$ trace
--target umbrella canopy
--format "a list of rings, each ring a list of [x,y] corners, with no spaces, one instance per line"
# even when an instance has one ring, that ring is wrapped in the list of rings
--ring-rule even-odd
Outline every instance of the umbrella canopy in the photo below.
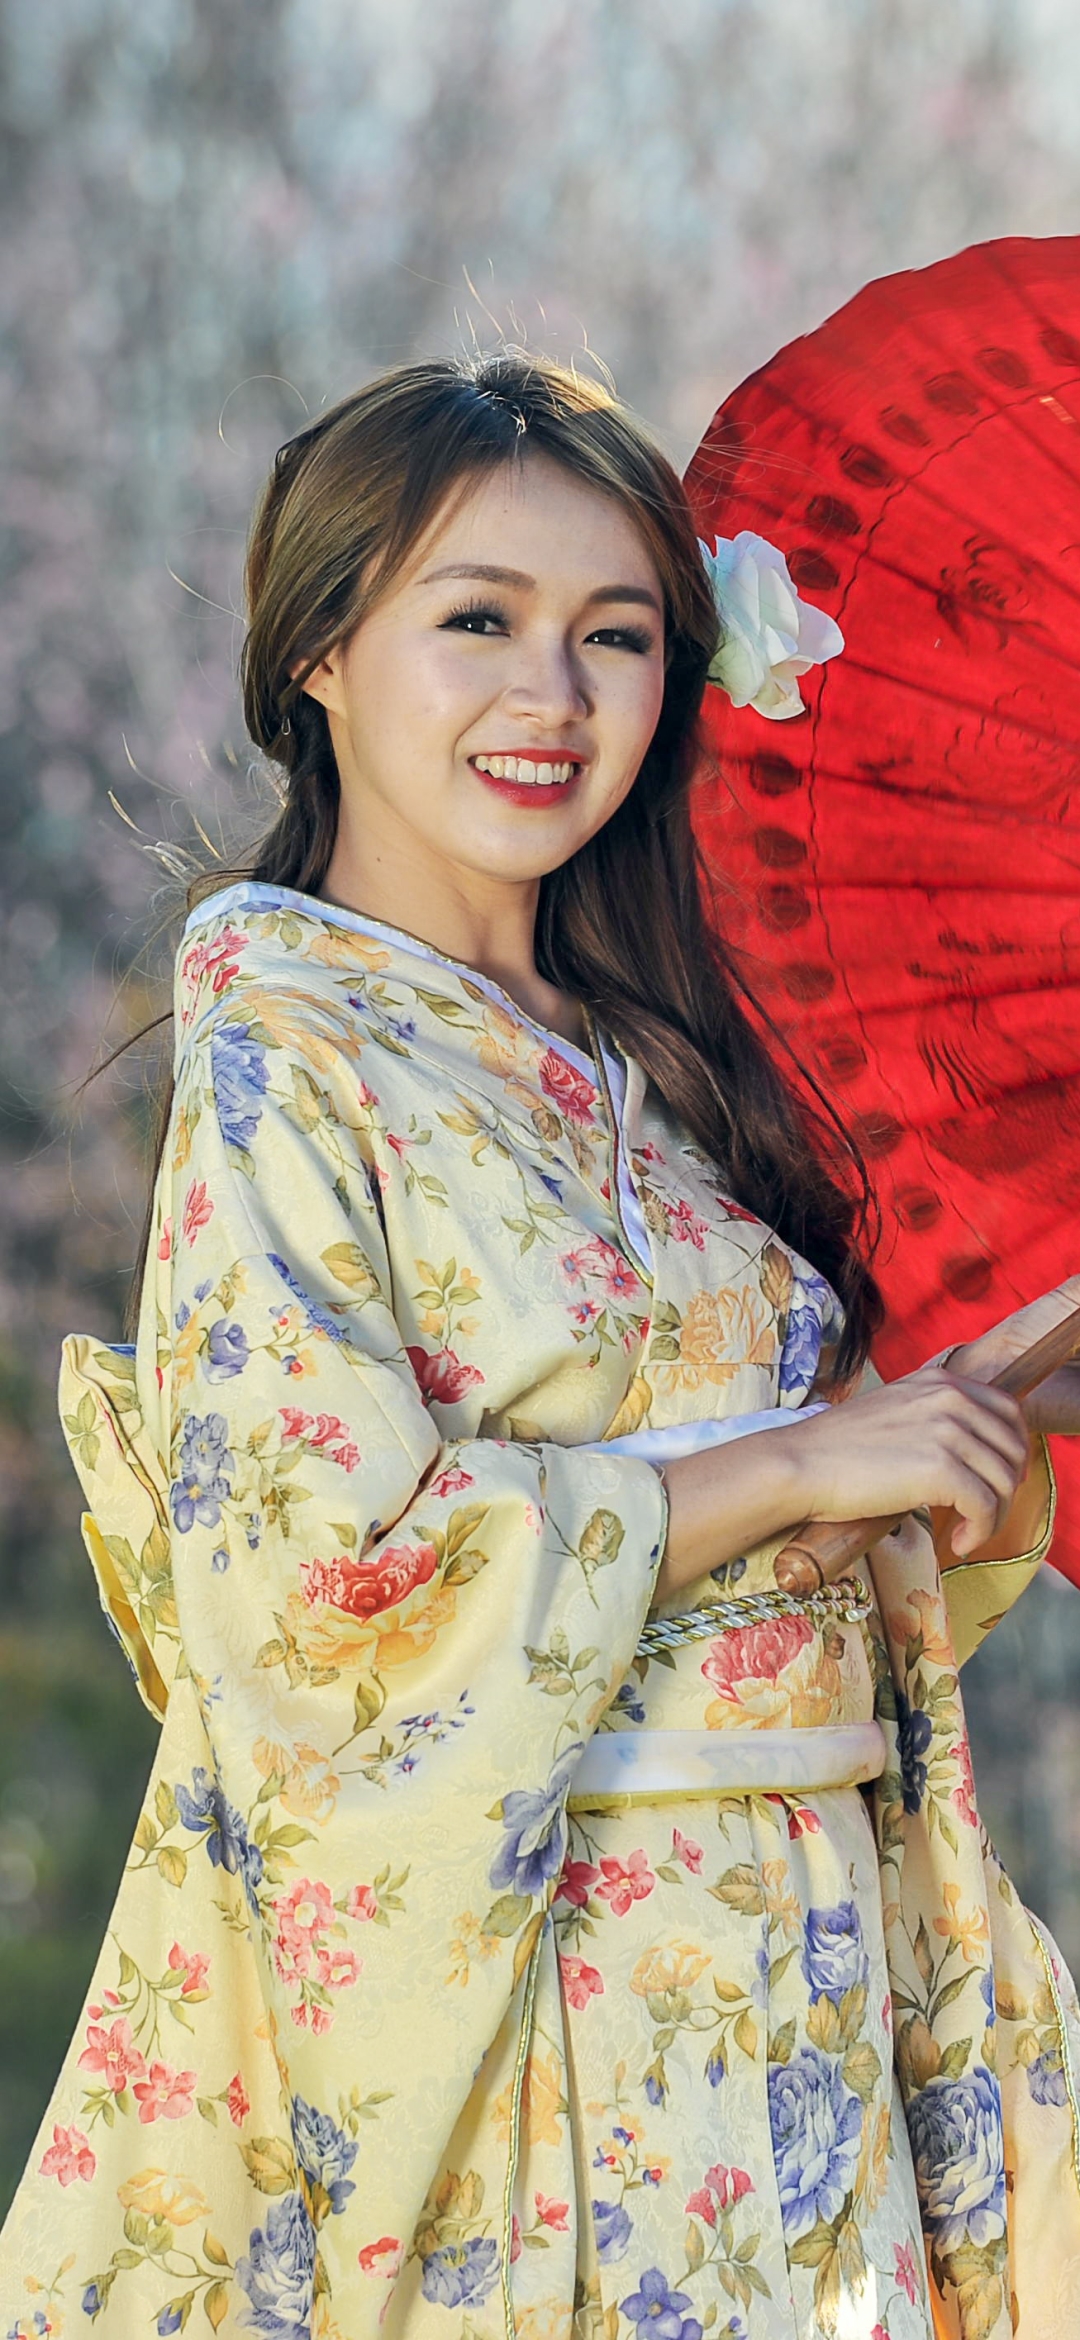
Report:
[[[745,951],[748,980],[857,1135],[875,1178],[886,1228],[877,1264],[890,1315],[875,1356],[886,1375],[908,1370],[946,1343],[967,1338],[1080,1267],[1080,237],[1000,240],[870,285],[818,331],[795,342],[724,400],[690,465],[686,482],[702,539],[754,531],[781,548],[798,589],[841,623],[847,651],[803,681],[804,716],[771,724],[710,688],[693,821],[718,885],[725,934]],[[1054,1563],[1080,1583],[1080,1454],[1072,1441],[1057,1446],[1063,1496]]]

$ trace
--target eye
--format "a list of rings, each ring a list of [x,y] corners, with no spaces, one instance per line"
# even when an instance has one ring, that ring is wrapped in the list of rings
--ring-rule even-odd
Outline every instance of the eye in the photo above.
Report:
[[[477,602],[465,605],[452,611],[441,624],[440,630],[459,630],[483,636],[490,626],[506,631],[509,626],[509,620],[505,612],[492,605]]]
[[[597,629],[589,637],[589,641],[597,641],[629,649],[640,655],[649,653],[654,646],[654,638],[649,630],[642,627],[629,626],[621,628]]]

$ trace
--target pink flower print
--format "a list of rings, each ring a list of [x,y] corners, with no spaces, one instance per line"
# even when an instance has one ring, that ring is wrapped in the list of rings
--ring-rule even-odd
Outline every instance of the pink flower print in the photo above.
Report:
[[[428,1492],[432,1497],[438,1499],[459,1493],[475,1483],[473,1475],[458,1466],[453,1466],[438,1475],[429,1485]]]
[[[209,1997],[210,1993],[204,1980],[209,1964],[209,1953],[187,1953],[175,1941],[168,1956],[168,1966],[173,1971],[181,1971],[184,1975],[180,1996],[185,2000],[201,2001]]]
[[[690,1872],[697,1874],[701,1870],[703,1858],[703,1849],[696,1841],[686,1838],[676,1826],[673,1830],[672,1858],[683,1863]]]
[[[360,1451],[350,1437],[347,1424],[337,1415],[323,1414],[314,1417],[299,1407],[290,1406],[279,1409],[283,1439],[305,1439],[313,1451],[328,1451],[331,1460],[351,1472],[361,1461]]]
[[[361,2248],[358,2253],[358,2262],[362,2272],[367,2275],[394,2277],[400,2269],[402,2246],[398,2239],[386,2236]]]
[[[974,1828],[979,1827],[979,1818],[975,1803],[975,1790],[970,1749],[966,1736],[961,1735],[955,1746],[956,1759],[960,1773],[960,1779],[956,1787],[952,1790],[950,1799],[958,1815],[965,1824]]]
[[[226,2103],[230,2118],[235,2126],[240,2127],[250,2111],[250,2101],[245,2090],[240,2073],[236,2072],[229,2084],[226,2094]]]
[[[160,2060],[155,2060],[145,2076],[135,2082],[133,2092],[138,2102],[140,2123],[149,2124],[159,2118],[174,2120],[187,2116],[193,2109],[197,2074],[193,2071],[178,2072]]]
[[[882,2025],[887,2035],[891,2036],[893,2025],[893,2009],[891,1993],[886,1993],[882,2003]]]
[[[181,981],[187,995],[181,1019],[186,1024],[194,1013],[197,992],[204,976],[209,975],[214,996],[219,996],[238,971],[239,955],[247,946],[248,938],[228,924],[213,942],[200,941],[186,955],[181,966]]]
[[[482,1384],[485,1377],[477,1368],[461,1361],[453,1350],[447,1347],[438,1352],[429,1353],[419,1346],[407,1346],[406,1353],[420,1387],[421,1394],[426,1404],[433,1400],[449,1406],[458,1403],[470,1389]]]
[[[539,1076],[541,1087],[565,1119],[581,1124],[592,1123],[596,1092],[593,1086],[558,1050],[548,1049],[540,1063]]]
[[[172,1250],[172,1235],[173,1225],[172,1216],[167,1216],[164,1221],[157,1248],[157,1255],[159,1260],[166,1262],[170,1261]]]
[[[347,1914],[354,1919],[362,1921],[373,1921],[378,1915],[378,1901],[372,1886],[358,1884],[351,1889],[346,1904]]]
[[[685,1198],[680,1198],[676,1204],[667,1206],[669,1235],[677,1242],[689,1241],[698,1252],[704,1250],[708,1229],[707,1223],[698,1216]]]
[[[353,1617],[365,1619],[400,1605],[411,1592],[431,1580],[438,1568],[438,1555],[434,1544],[388,1546],[379,1561],[355,1562],[343,1554],[327,1561],[316,1556],[300,1561],[301,1594],[309,1607],[327,1602]]]
[[[376,1094],[365,1081],[361,1079],[358,1084],[357,1091],[357,1100],[361,1107],[366,1109],[377,1105],[379,1101]]]
[[[590,1265],[587,1246],[562,1255],[559,1262],[560,1268],[569,1281],[577,1282],[582,1280]]]
[[[903,2290],[911,2304],[915,2305],[919,2290],[919,2276],[917,2264],[912,2246],[909,2241],[902,2246],[894,2245],[894,2274],[897,2285]]]
[[[610,1298],[619,1298],[628,1296],[636,1290],[638,1281],[636,1274],[627,1260],[613,1253],[610,1263],[606,1265],[605,1282],[605,1291]]]
[[[706,2187],[702,2186],[690,2194],[685,2206],[686,2212],[691,2215],[701,2217],[710,2227],[715,2227],[717,2214],[715,2201]]]
[[[556,2231],[567,2231],[569,2204],[548,2198],[537,2192],[534,2198],[537,2216],[540,2224]]]
[[[603,1979],[599,1972],[577,1956],[563,1956],[559,1960],[564,1992],[568,2003],[576,2012],[584,2009],[593,1995],[602,1995],[604,1991]]]
[[[87,2138],[77,2127],[53,2125],[53,2144],[48,2148],[39,2166],[40,2174],[56,2177],[62,2187],[66,2187],[78,2179],[88,2183],[93,2178],[96,2170],[96,2158]]]
[[[878,2321],[871,2330],[869,2340],[890,2340],[890,2336],[886,2327]]]
[[[787,1826],[789,1838],[793,1840],[805,1834],[815,1835],[821,1831],[821,1821],[819,1815],[808,1807],[796,1806],[787,1808]]]
[[[314,1427],[314,1417],[300,1408],[293,1406],[288,1406],[279,1409],[282,1425],[282,1437],[289,1439],[306,1438]]]
[[[329,1446],[335,1441],[348,1439],[348,1426],[338,1415],[320,1413],[316,1418],[309,1442],[314,1450]]]
[[[609,1177],[605,1177],[600,1188],[600,1192],[604,1200],[610,1202],[611,1197],[610,1182]]]
[[[298,1881],[284,1898],[272,1905],[277,1921],[275,1959],[280,1973],[310,1974],[315,1956],[317,1935],[335,1922],[335,1907],[329,1889],[325,1884],[304,1878]]]
[[[557,1888],[556,1897],[565,1900],[575,1907],[584,1907],[599,1879],[600,1871],[587,1861],[566,1859]]]
[[[745,2170],[720,2164],[716,2164],[705,2173],[705,2184],[715,2196],[721,2209],[730,2208],[754,2189],[752,2180]]]
[[[576,1321],[583,1325],[588,1325],[597,1319],[602,1312],[599,1302],[589,1300],[582,1300],[574,1305],[571,1313]]]
[[[183,1238],[189,1247],[193,1245],[200,1229],[208,1223],[213,1215],[215,1206],[209,1198],[205,1181],[191,1181],[183,1206],[182,1227]]]
[[[634,1903],[647,1897],[655,1887],[656,1880],[643,1850],[639,1849],[631,1853],[625,1864],[612,1857],[602,1858],[600,1864],[603,1880],[597,1887],[598,1897],[608,1901],[613,1915],[620,1917],[625,1915]]]
[[[314,2005],[311,2010],[311,2028],[314,2035],[324,2035],[331,2027],[333,2019],[331,2011],[319,2005]]]
[[[515,2263],[520,2256],[523,2247],[520,2221],[518,2214],[512,2214],[511,2235],[509,2254],[510,2264]]]
[[[815,1637],[815,1626],[807,1617],[785,1617],[731,1631],[712,1643],[709,1655],[702,1664],[701,1672],[724,1698],[734,1701],[739,1699],[739,1685],[749,1679],[776,1682],[779,1675]]]
[[[133,2041],[128,2018],[120,2017],[107,2030],[93,2023],[88,2027],[86,2047],[78,2059],[80,2068],[102,2075],[108,2088],[118,2095],[123,2093],[130,2079],[144,2074],[145,2060]]]
[[[319,1945],[316,1952],[316,1979],[322,1987],[332,1990],[339,1990],[355,1984],[360,1974],[360,1963],[353,1952],[347,1948]]]

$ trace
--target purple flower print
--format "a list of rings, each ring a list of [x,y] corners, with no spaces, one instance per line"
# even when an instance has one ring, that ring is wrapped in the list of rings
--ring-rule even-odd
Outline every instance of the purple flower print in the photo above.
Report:
[[[242,1372],[249,1359],[249,1347],[243,1327],[239,1322],[230,1323],[228,1319],[220,1318],[209,1329],[204,1367],[206,1379],[211,1382],[222,1382]]]
[[[231,1874],[240,1874],[250,1905],[257,1911],[255,1891],[262,1878],[264,1865],[261,1851],[249,1839],[242,1816],[226,1797],[219,1781],[202,1765],[193,1768],[191,1789],[181,1782],[175,1783],[174,1794],[181,1822],[190,1831],[203,1833],[210,1862]]]
[[[250,1035],[250,1026],[243,1022],[218,1025],[211,1037],[211,1076],[220,1129],[225,1145],[246,1153],[252,1145],[261,1115],[259,1100],[269,1087],[269,1074],[262,1048]]]
[[[913,1708],[904,1694],[897,1690],[896,1702],[903,1808],[909,1815],[917,1814],[927,1787],[927,1766],[923,1758],[930,1746],[933,1733],[929,1715],[919,1708]]]
[[[996,2076],[980,2064],[965,2077],[954,2081],[936,2075],[913,2099],[906,2111],[916,2177],[926,2227],[942,2253],[949,2253],[968,2243],[980,2248],[999,2239],[1005,2231],[1006,2198],[1000,2089]]]
[[[202,1419],[191,1413],[185,1419],[179,1458],[179,1475],[170,1488],[170,1501],[177,1532],[186,1533],[196,1524],[215,1528],[221,1521],[220,1504],[232,1493],[228,1474],[236,1465],[228,1444],[228,1423],[223,1415],[212,1412]]]
[[[768,2070],[768,2105],[775,2166],[785,2237],[794,2241],[814,2227],[819,2218],[828,2221],[836,2216],[853,2181],[859,2153],[862,2118],[861,2101],[844,2085],[839,2058],[830,2058],[814,2046],[806,2046],[786,2064],[773,2063]]]
[[[566,1849],[567,1832],[564,1808],[569,1782],[584,1750],[577,1742],[558,1761],[545,1788],[538,1791],[512,1790],[502,1799],[501,1816],[505,1837],[490,1868],[490,1882],[497,1891],[508,1890],[519,1897],[530,1898],[543,1892],[547,1883],[561,1871]]]
[[[671,2289],[662,2272],[656,2267],[645,2270],[640,2279],[638,2291],[621,2302],[621,2311],[636,2328],[638,2335],[645,2334],[648,2340],[702,2340],[703,2326],[695,2316],[682,2314],[694,2305],[689,2294]]]
[[[632,2220],[622,2204],[595,2200],[591,2204],[598,2261],[603,2265],[616,2263],[625,2256],[632,2233]]]
[[[801,1964],[814,2004],[824,1995],[837,2002],[848,1989],[867,1983],[869,1967],[855,1902],[849,1900],[830,1908],[811,1908],[807,1914]]]
[[[479,2305],[486,2299],[498,2279],[499,2267],[498,2245],[493,2238],[476,2237],[460,2245],[445,2245],[429,2254],[423,2263],[422,2286],[423,2296],[429,2301],[447,2308]]]
[[[313,2301],[316,2235],[301,2194],[291,2191],[269,2205],[264,2228],[256,2228],[249,2238],[248,2253],[236,2261],[236,2280],[250,2301],[245,2323],[266,2340],[309,2340]]]

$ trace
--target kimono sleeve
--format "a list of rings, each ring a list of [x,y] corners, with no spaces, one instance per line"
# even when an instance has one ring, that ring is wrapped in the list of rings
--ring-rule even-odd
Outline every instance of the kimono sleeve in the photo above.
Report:
[[[180,1068],[170,1156],[162,1170],[156,1278],[144,1289],[136,1365],[148,1405],[158,1384],[162,1453],[168,1457],[173,1574],[183,1660],[199,1692],[218,1776],[179,1784],[181,1815],[214,1809],[248,1893],[253,1940],[284,2078],[295,2102],[336,2105],[346,2066],[375,2106],[392,2104],[394,2134],[424,2141],[391,2168],[381,2118],[363,2122],[353,2180],[390,2232],[404,2235],[508,2007],[554,1892],[566,1845],[565,1800],[582,1748],[629,1667],[650,1602],[667,1526],[664,1488],[649,1462],[549,1444],[441,1436],[402,1346],[380,1213],[338,1086],[316,1112],[299,1051],[259,1046],[222,1017],[191,1046]]]

